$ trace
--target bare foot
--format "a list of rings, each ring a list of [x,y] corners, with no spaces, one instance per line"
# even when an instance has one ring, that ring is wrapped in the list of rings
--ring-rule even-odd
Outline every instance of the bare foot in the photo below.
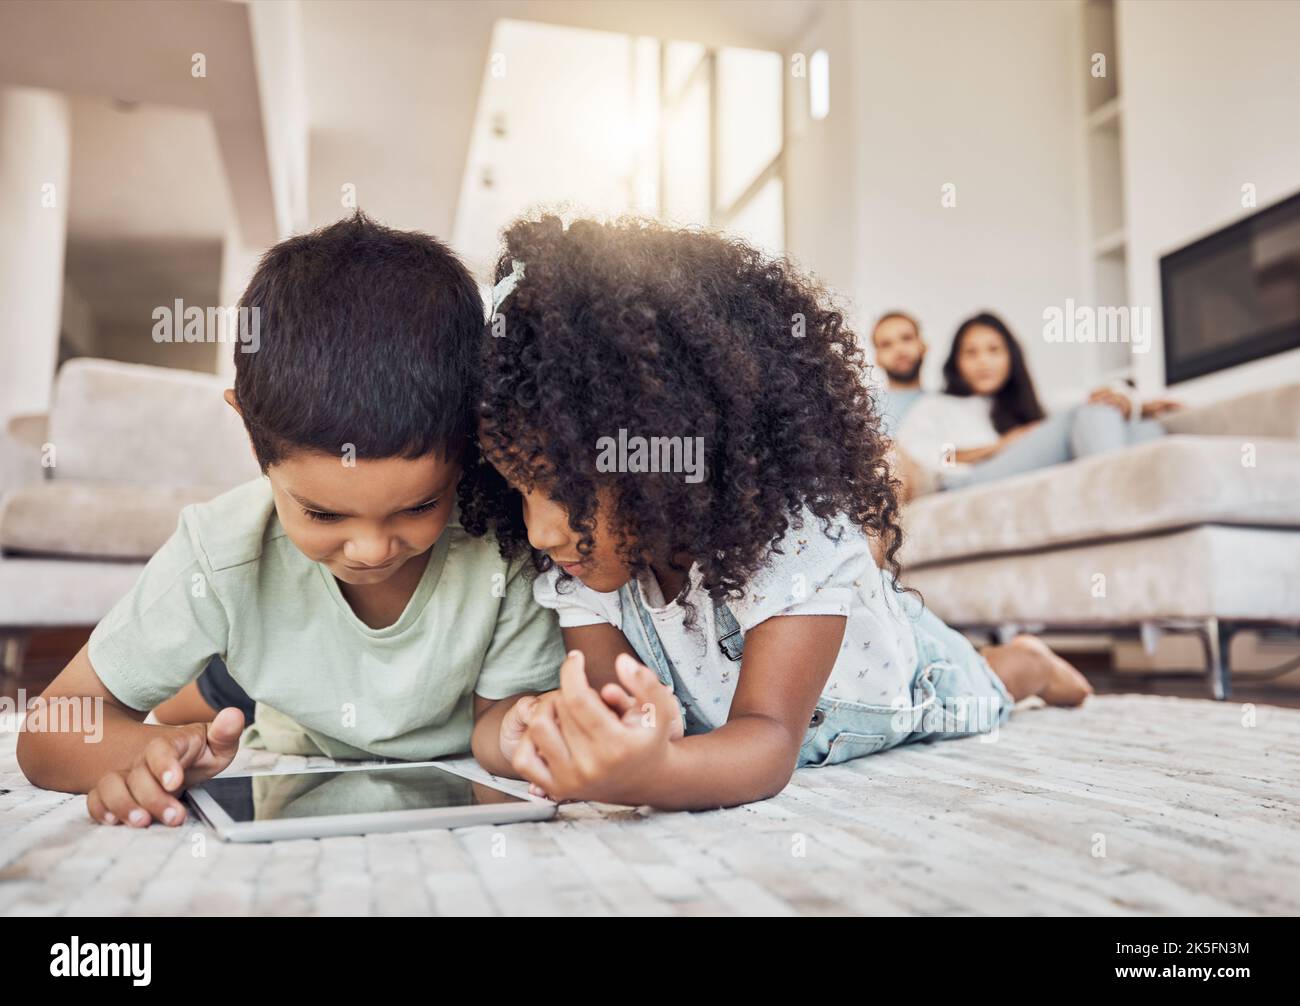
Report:
[[[980,651],[1017,701],[1032,695],[1040,696],[1050,705],[1080,706],[1094,690],[1087,680],[1075,667],[1053,652],[1041,639],[1031,635],[1018,635],[1005,645],[985,647]]]

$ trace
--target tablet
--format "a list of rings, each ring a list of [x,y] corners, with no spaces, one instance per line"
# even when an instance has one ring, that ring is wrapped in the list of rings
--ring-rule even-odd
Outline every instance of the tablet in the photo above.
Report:
[[[530,796],[518,796],[498,786],[471,777],[449,765],[437,761],[307,769],[283,773],[220,775],[186,791],[187,801],[224,841],[252,842],[507,823],[550,819],[557,811],[553,802]]]

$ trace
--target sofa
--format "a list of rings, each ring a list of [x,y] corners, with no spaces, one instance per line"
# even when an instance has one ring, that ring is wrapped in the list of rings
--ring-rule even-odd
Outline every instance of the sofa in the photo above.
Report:
[[[1208,691],[1221,700],[1230,695],[1228,649],[1233,633],[1244,627],[1300,626],[1300,382],[1165,416],[1168,436],[1109,455],[1091,457],[985,485],[922,496],[909,503],[903,511],[905,581],[920,590],[937,613],[961,630],[1004,638],[1015,631],[1139,631],[1149,639],[1166,630],[1197,632],[1203,640]]]
[[[11,423],[0,440],[0,640],[3,644],[4,670],[13,673],[20,665],[27,640],[33,629],[92,626],[132,587],[145,562],[176,528],[180,508],[212,497],[259,474],[241,421],[221,396],[230,381],[214,376],[167,368],[75,358],[59,369],[48,419],[28,416]]]
[[[919,497],[903,511],[905,578],[947,622],[968,632],[1004,636],[1017,631],[1198,632],[1204,643],[1209,691],[1221,700],[1230,694],[1228,648],[1233,632],[1247,626],[1300,626],[1300,382],[1171,415],[1163,421],[1172,435],[1129,450],[1061,465],[993,484]],[[173,533],[181,507],[212,497],[258,474],[241,422],[220,396],[228,382],[213,375],[79,358],[60,369],[48,422],[29,416],[0,438],[0,633],[10,670],[20,662],[25,640],[35,628],[94,625],[131,588],[145,561]]]

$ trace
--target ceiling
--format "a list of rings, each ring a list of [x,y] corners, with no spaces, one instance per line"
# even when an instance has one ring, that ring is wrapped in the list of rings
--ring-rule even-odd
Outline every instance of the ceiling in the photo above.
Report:
[[[310,130],[309,217],[312,227],[329,222],[349,211],[340,198],[345,186],[353,186],[361,208],[390,225],[424,230],[447,238],[453,233],[495,22],[505,18],[722,45],[786,51],[818,15],[820,3],[807,0],[655,0],[449,0],[432,4],[399,0],[335,0],[301,4]]]
[[[276,240],[274,203],[248,5],[220,0],[192,0],[183,4],[161,0],[67,0],[45,3],[10,0],[0,5],[0,84],[45,88],[72,95],[112,99],[190,110],[206,115],[215,137],[234,217],[247,245],[265,247]],[[195,53],[203,55],[203,76],[193,73]],[[177,150],[176,171],[185,171],[184,150]]]
[[[194,110],[149,104],[126,104],[99,97],[74,97],[69,100],[73,139],[69,181],[68,222],[70,240],[138,239],[152,237],[222,239],[227,231],[230,209],[216,138],[209,116]]]
[[[125,173],[119,186],[110,178],[82,180],[79,189],[112,197],[87,197],[75,211],[80,227],[120,224],[130,230],[214,231],[208,211],[233,213],[247,247],[266,247],[278,237],[258,70],[290,64],[280,37],[272,39],[278,51],[257,52],[258,31],[273,12],[298,11],[309,144],[309,222],[315,226],[345,213],[340,190],[354,185],[364,208],[389,222],[446,235],[452,231],[493,25],[500,17],[733,46],[784,49],[816,18],[820,3],[807,0],[619,0],[447,0],[438,3],[403,0],[299,0],[296,4],[218,0],[63,0],[57,3],[5,0],[0,7],[0,83],[42,87],[80,96],[121,99],[141,104],[135,121],[78,104],[78,125],[101,132],[90,139],[105,149],[112,128],[141,146],[150,144],[149,126],[167,127],[157,135],[193,136],[203,156],[177,149],[172,173],[140,187],[138,173]],[[225,201],[206,201],[213,188],[206,153],[215,148],[224,177]],[[176,207],[168,195],[192,181],[203,205]],[[181,108],[206,116],[209,134],[199,138],[199,124],[182,122]],[[207,76],[190,73],[194,52],[205,54]],[[156,203],[130,197],[130,186],[158,193]]]
[[[801,0],[657,0],[450,0],[427,3],[404,0],[301,0],[295,4],[222,0],[63,0],[57,3],[4,0],[0,4],[0,84],[47,88],[69,95],[73,138],[69,200],[68,274],[78,293],[105,325],[129,324],[165,299],[160,291],[216,303],[221,243],[234,225],[247,248],[264,248],[278,239],[275,188],[267,141],[278,142],[283,120],[265,92],[283,83],[261,79],[301,68],[302,104],[295,111],[307,120],[307,224],[315,227],[345,214],[343,186],[354,186],[361,207],[385,222],[451,237],[495,22],[504,18],[726,45],[779,49],[801,34],[819,5]],[[286,20],[301,53],[283,52]],[[193,55],[202,52],[207,76],[191,73]],[[262,29],[276,19],[276,34]]]

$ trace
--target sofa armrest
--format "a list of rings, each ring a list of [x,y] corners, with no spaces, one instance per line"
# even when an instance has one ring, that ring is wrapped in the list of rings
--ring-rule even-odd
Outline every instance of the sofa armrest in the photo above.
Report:
[[[231,487],[260,475],[241,420],[222,398],[228,381],[216,375],[91,358],[72,358],[65,363],[56,376],[48,436],[57,449],[57,465],[51,477],[89,483],[182,488],[198,485]]]
[[[46,472],[41,463],[41,449],[22,439],[16,438],[5,433],[0,433],[0,497],[11,491],[44,481]]]
[[[1170,433],[1202,435],[1300,438],[1300,382],[1249,393],[1208,405],[1176,411],[1161,417],[1161,422]]]
[[[10,438],[39,449],[48,441],[49,416],[46,412],[40,414],[23,414],[10,417],[7,426],[7,433]]]

